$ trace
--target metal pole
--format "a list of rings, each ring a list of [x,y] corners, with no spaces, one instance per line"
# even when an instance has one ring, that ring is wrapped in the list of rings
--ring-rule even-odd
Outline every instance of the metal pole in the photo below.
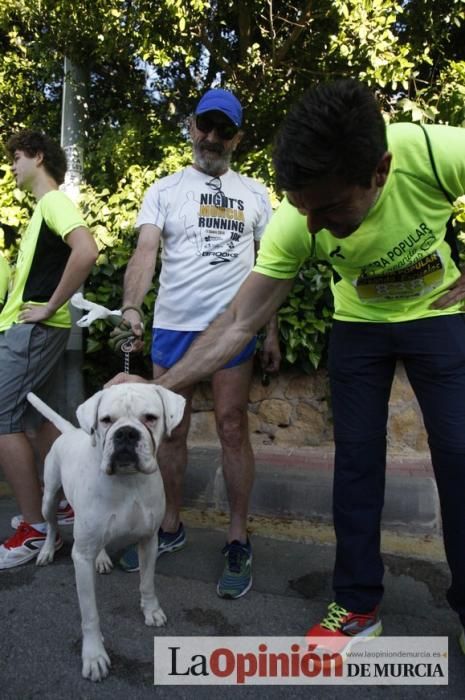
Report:
[[[85,94],[86,84],[82,70],[65,57],[64,62],[64,71],[61,134],[61,145],[67,156],[68,167],[64,184],[60,187],[76,202],[78,198],[83,175],[83,141],[86,106]],[[78,405],[84,401],[85,394],[82,370],[83,352],[82,347],[82,330],[75,324],[81,313],[71,305],[72,327],[62,368],[63,378],[61,385],[64,394],[63,399],[66,413],[70,418],[75,415],[75,411]]]
[[[65,56],[64,63],[64,75],[61,132],[61,145],[67,155],[68,168],[62,189],[75,201],[78,197],[83,175],[83,150],[82,146],[83,140],[86,103],[85,98],[85,83],[83,71]]]

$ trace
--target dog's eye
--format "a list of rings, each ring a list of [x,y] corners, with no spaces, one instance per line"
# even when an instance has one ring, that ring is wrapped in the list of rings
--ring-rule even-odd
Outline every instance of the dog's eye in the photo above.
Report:
[[[104,417],[100,418],[100,422],[106,425],[113,423],[110,416],[102,416]]]
[[[158,420],[158,416],[156,416],[153,414],[146,414],[144,417],[144,421],[147,422],[153,422],[157,420]]]

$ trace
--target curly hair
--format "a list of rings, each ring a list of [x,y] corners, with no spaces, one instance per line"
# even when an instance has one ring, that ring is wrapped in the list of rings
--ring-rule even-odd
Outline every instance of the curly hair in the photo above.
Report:
[[[58,143],[42,132],[25,129],[12,135],[8,140],[6,144],[6,150],[9,157],[13,160],[14,154],[17,150],[23,151],[28,157],[33,157],[40,153],[43,155],[43,164],[47,172],[59,185],[63,183],[67,167],[67,162],[65,153]]]
[[[328,83],[323,83],[307,91],[286,116],[276,137],[273,154],[277,186],[282,190],[297,191],[316,181],[334,177],[350,184],[368,187],[377,164],[387,149],[386,126],[379,106],[370,89],[362,83],[351,79],[344,79]]]

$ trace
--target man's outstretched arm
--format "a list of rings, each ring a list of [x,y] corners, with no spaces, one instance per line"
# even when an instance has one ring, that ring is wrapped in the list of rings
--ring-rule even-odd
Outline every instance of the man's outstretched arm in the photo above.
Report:
[[[293,284],[293,279],[288,280],[277,279],[255,272],[251,272],[228,307],[195,341],[181,360],[156,381],[166,387],[175,390],[194,384],[223,366],[243,348],[256,332],[266,324],[271,316],[279,307],[287,296]],[[114,377],[109,384],[137,381],[141,381],[140,377],[121,373]]]

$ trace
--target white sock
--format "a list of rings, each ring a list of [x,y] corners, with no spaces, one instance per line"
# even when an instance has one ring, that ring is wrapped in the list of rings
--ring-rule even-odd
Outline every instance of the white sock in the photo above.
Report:
[[[38,531],[42,533],[46,533],[47,531],[47,527],[48,527],[46,522],[43,522],[39,523],[31,524],[32,527]]]

